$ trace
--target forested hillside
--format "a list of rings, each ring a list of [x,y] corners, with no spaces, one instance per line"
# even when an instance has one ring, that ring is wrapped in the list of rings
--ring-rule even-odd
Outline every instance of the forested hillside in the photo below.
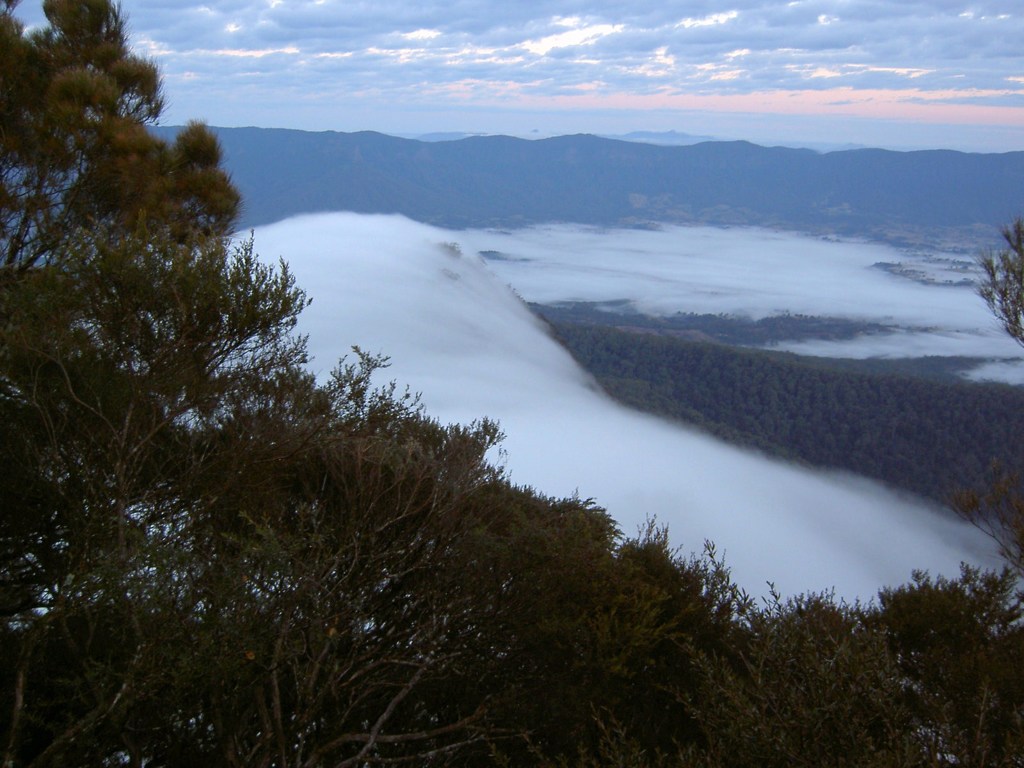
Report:
[[[853,150],[821,154],[808,150],[763,147],[743,142],[708,142],[690,146],[659,146],[580,135],[532,141],[500,136],[474,137],[449,142],[424,142],[371,133],[308,132],[251,128],[219,128],[215,130],[225,150],[225,166],[245,198],[242,223],[247,227],[303,213],[340,210],[368,213],[400,213],[419,221],[450,227],[518,226],[560,221],[611,226],[640,226],[661,222],[774,227],[873,238],[899,244],[926,243],[935,246],[972,249],[996,239],[999,226],[1012,218],[1024,196],[1024,152],[991,155],[936,151],[904,152]]]
[[[321,383],[308,371],[305,341],[293,331],[308,301],[285,264],[268,265],[249,242],[235,243],[239,197],[223,167],[217,138],[197,123],[166,143],[147,131],[162,111],[160,74],[129,45],[127,19],[109,0],[46,0],[47,25],[25,31],[7,1],[0,12],[0,625],[0,763],[6,768],[62,766],[332,768],[392,765],[570,767],[1021,766],[1024,753],[1023,549],[1006,549],[1008,570],[994,574],[967,567],[951,579],[919,574],[908,584],[884,588],[877,601],[849,606],[827,593],[753,600],[739,590],[710,544],[702,555],[680,553],[656,524],[626,536],[596,503],[517,487],[487,458],[501,439],[496,424],[443,425],[430,418],[413,398],[374,382],[383,360],[357,351]]]
[[[631,406],[687,422],[728,440],[816,466],[852,471],[946,503],[956,491],[983,487],[991,481],[993,463],[1010,468],[1024,465],[1024,390],[1010,385],[938,382],[918,376],[860,372],[827,360],[730,346],[641,331],[630,332],[606,326],[555,323],[556,335],[612,396]]]

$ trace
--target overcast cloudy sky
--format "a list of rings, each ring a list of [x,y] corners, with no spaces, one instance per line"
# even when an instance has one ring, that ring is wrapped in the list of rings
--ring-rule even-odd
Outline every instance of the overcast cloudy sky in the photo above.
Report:
[[[571,132],[620,133],[636,130],[666,130],[763,141],[845,142],[898,147],[938,146],[983,151],[1024,150],[1024,4],[1019,0],[708,0],[544,0],[206,0],[125,0],[135,46],[162,66],[169,105],[166,123],[197,117],[222,126],[251,125],[351,131],[369,129],[401,134],[453,131],[546,135]],[[18,14],[29,23],[41,20],[38,0],[24,0]]]

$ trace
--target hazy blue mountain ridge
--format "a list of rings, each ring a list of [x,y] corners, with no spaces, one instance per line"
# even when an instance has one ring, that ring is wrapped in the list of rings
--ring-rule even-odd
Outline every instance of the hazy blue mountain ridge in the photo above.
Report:
[[[760,146],[742,141],[666,146],[579,135],[533,140],[496,136],[475,136],[454,141],[426,142],[370,132],[348,133],[249,128],[216,128],[225,152],[225,164],[246,199],[243,226],[256,226],[307,212],[343,210],[365,213],[400,213],[418,221],[454,228],[495,226],[510,227],[559,221],[605,226],[646,226],[663,222],[766,226],[825,234],[869,237],[899,244],[976,249],[979,243],[993,242],[1000,227],[1024,210],[1024,152],[977,154],[941,150],[905,152],[865,149],[819,153],[811,150]]]

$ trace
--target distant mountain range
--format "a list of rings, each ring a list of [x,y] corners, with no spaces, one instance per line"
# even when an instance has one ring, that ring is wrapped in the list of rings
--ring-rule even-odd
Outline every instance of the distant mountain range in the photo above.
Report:
[[[716,141],[721,139],[708,135],[696,135],[671,130],[669,131],[636,131],[624,134],[601,134],[602,138],[648,143],[662,145],[690,145],[707,141]],[[485,133],[441,132],[432,133],[403,135],[403,137],[426,142],[451,141],[474,137],[493,135]],[[551,137],[537,135],[526,137],[533,140]],[[829,149],[847,149],[852,147],[838,147],[834,146]]]
[[[249,128],[215,128],[225,151],[225,165],[245,197],[244,226],[250,227],[309,212],[344,210],[367,213],[401,213],[415,220],[451,228],[520,226],[551,222],[572,222],[602,226],[650,226],[662,223],[763,226],[830,235],[867,237],[897,244],[972,250],[997,242],[999,228],[1024,212],[1024,152],[975,154],[946,151],[898,152],[868,148],[820,153],[811,150],[760,146],[745,142],[709,142],[672,146],[578,135],[534,140],[479,135],[444,142],[405,139],[372,132],[348,133]]]

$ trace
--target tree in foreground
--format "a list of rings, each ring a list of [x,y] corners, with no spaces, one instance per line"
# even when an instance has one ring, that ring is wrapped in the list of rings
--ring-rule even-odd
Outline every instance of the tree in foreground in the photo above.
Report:
[[[480,741],[481,701],[440,714],[422,702],[422,691],[453,668],[470,605],[454,582],[452,548],[469,524],[472,493],[497,477],[482,459],[497,435],[493,426],[441,428],[404,398],[368,385],[377,362],[365,357],[321,387],[304,369],[305,343],[292,332],[305,300],[286,269],[263,266],[249,244],[228,241],[240,198],[219,166],[219,147],[205,127],[190,125],[168,146],[145,129],[160,114],[159,79],[152,65],[130,53],[120,10],[104,0],[44,3],[49,26],[26,35],[8,2],[0,15],[2,108],[0,138],[0,450],[5,471],[0,479],[0,654],[3,680],[0,725],[4,765],[190,764],[343,765],[444,755]]]
[[[993,479],[989,488],[983,491],[967,490],[957,494],[953,504],[962,516],[990,535],[997,543],[1004,558],[1016,571],[1019,577],[1024,578],[1024,494],[1018,467],[993,467]],[[984,272],[979,292],[1008,335],[1024,347],[1024,219],[1018,218],[1002,230],[1006,248],[983,255],[979,261]]]
[[[492,423],[443,427],[426,416],[409,396],[374,384],[382,361],[362,355],[319,385],[305,369],[305,345],[293,329],[306,300],[284,265],[266,267],[247,243],[228,240],[239,198],[219,166],[219,148],[207,129],[191,124],[168,146],[145,130],[160,113],[159,79],[152,65],[129,52],[120,11],[105,0],[45,2],[48,27],[26,34],[7,2],[0,16],[0,119],[0,462],[0,746],[5,766],[92,765],[324,766],[544,761],[596,740],[595,712],[635,725],[668,744],[674,731],[631,714],[634,700],[663,669],[688,674],[688,632],[710,648],[730,615],[656,536],[624,544],[604,511],[579,499],[552,500],[511,484],[485,458],[500,436]],[[683,712],[668,696],[654,696],[659,711]]]
[[[163,104],[157,67],[130,51],[123,13],[108,0],[45,0],[43,7],[49,24],[28,34],[13,13],[18,2],[7,0],[0,14],[0,192],[0,263],[17,272],[60,256],[69,239],[91,229],[132,229],[140,223],[154,223],[178,240],[200,234],[220,237],[231,232],[241,199],[220,167],[220,152],[215,138],[199,124],[190,124],[170,146],[152,135],[147,127],[158,120]]]
[[[272,269],[255,256],[252,243],[228,240],[238,199],[219,165],[217,143],[205,128],[190,125],[171,146],[150,137],[144,127],[159,114],[159,80],[151,64],[130,54],[120,13],[105,0],[47,1],[48,28],[25,35],[7,2],[0,16],[0,247],[0,722],[4,766],[60,766],[671,765],[1021,765],[1024,702],[1020,596],[1009,577],[965,571],[957,581],[927,578],[884,593],[878,606],[845,606],[824,595],[753,604],[713,556],[682,558],[656,525],[624,538],[604,511],[587,500],[549,498],[512,484],[486,458],[501,436],[492,422],[446,427],[430,419],[409,395],[377,383],[383,361],[360,353],[321,384],[305,370],[305,344],[293,329],[306,300],[283,263]]]

